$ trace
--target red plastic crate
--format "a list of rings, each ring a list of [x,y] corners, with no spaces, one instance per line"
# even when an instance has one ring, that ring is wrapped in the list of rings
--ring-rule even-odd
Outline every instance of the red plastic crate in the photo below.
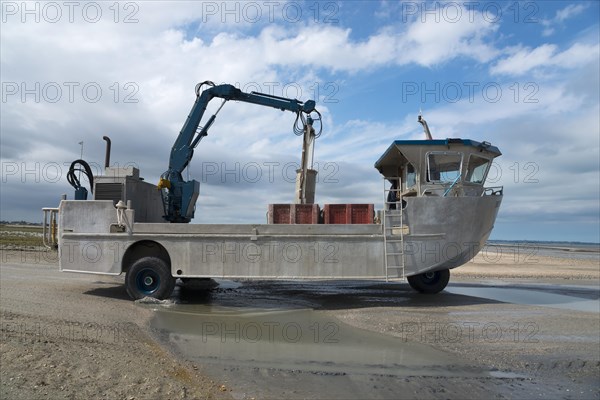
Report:
[[[268,210],[268,224],[318,224],[319,220],[319,208],[318,204],[270,204]]]
[[[352,224],[372,224],[374,217],[374,204],[350,204],[350,220]]]
[[[293,208],[295,212],[294,223],[299,224],[318,224],[319,220],[319,206],[316,204],[294,204]]]
[[[347,211],[347,204],[324,204],[324,224],[348,224]]]
[[[324,204],[324,224],[369,224],[373,223],[374,208],[374,204]]]
[[[292,220],[291,215],[291,209],[290,204],[270,204],[268,207],[268,224],[290,224]]]

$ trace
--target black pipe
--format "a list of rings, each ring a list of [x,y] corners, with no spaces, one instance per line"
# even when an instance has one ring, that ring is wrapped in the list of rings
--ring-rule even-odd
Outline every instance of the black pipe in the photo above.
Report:
[[[107,168],[110,166],[110,162],[111,144],[111,139],[107,136],[103,136],[103,139],[107,142],[106,146],[105,159],[105,168]]]

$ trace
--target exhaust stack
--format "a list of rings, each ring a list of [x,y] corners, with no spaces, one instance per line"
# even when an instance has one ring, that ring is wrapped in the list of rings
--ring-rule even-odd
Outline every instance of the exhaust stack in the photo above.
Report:
[[[103,136],[103,139],[108,143],[106,143],[105,162],[105,168],[107,168],[110,166],[110,162],[111,144],[111,139],[107,136]]]
[[[425,135],[427,140],[433,140],[433,139],[426,121],[422,117],[420,114],[418,117],[418,122],[423,126]]]

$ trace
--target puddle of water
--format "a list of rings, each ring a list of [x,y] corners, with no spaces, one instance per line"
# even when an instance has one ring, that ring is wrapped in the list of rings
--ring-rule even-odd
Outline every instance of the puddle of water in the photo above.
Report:
[[[204,305],[178,305],[167,309],[155,307],[156,314],[151,323],[153,327],[164,333],[169,343],[188,359],[203,364],[258,368],[273,368],[286,370],[334,373],[382,374],[432,376],[481,376],[484,372],[472,368],[448,354],[425,345],[405,341],[401,339],[351,327],[316,311],[304,309],[288,310],[272,310]]]
[[[577,311],[591,312],[600,313],[600,300],[588,300],[577,297],[545,292],[536,290],[531,290],[508,288],[478,287],[449,286],[444,290],[450,293],[494,300],[507,303],[530,305],[572,310]]]

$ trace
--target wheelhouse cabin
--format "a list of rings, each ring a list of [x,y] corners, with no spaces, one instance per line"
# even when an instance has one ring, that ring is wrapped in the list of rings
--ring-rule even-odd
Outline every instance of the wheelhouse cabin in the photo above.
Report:
[[[405,197],[436,196],[442,197],[482,196],[485,190],[484,185],[494,158],[500,156],[501,152],[494,146],[487,142],[481,142],[465,139],[445,139],[441,140],[395,140],[375,164],[380,173],[393,184],[400,181],[400,196]]]

